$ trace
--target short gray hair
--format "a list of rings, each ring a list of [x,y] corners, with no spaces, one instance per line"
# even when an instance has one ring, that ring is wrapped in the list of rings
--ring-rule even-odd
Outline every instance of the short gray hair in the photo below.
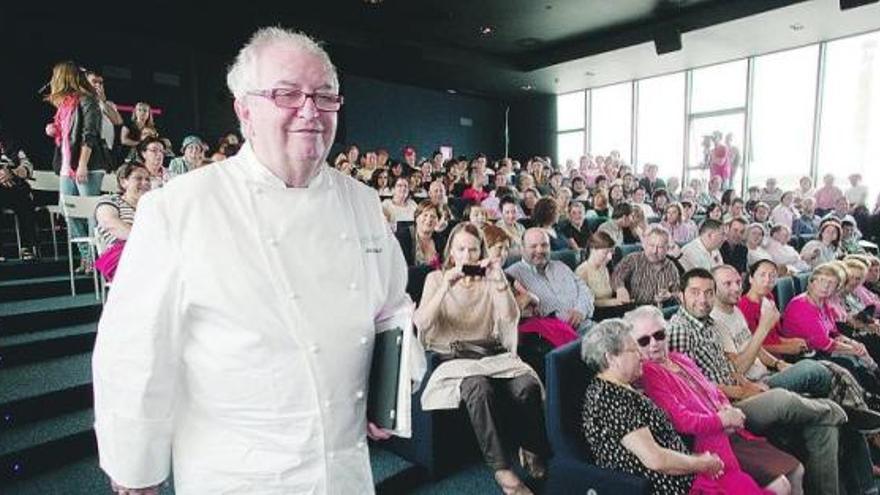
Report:
[[[230,91],[236,99],[242,98],[249,91],[261,88],[256,88],[256,67],[260,52],[264,48],[276,44],[288,44],[300,50],[317,56],[323,61],[327,70],[332,76],[334,85],[338,87],[338,77],[336,69],[327,53],[317,41],[305,34],[279,27],[264,27],[256,31],[248,42],[239,52],[234,62],[229,68],[227,75],[227,85]]]
[[[670,238],[670,233],[667,229],[662,226],[657,224],[654,224],[649,226],[647,230],[644,234],[644,237],[655,236],[661,236],[665,238],[668,242]]]
[[[630,331],[633,331],[637,323],[646,320],[659,322],[665,329],[666,323],[662,311],[655,306],[651,305],[642,305],[624,314],[624,321],[631,326]]]
[[[623,351],[626,339],[630,335],[631,325],[620,318],[605,319],[588,331],[581,341],[581,357],[584,363],[598,373],[608,368],[608,361],[606,355],[617,356]]]

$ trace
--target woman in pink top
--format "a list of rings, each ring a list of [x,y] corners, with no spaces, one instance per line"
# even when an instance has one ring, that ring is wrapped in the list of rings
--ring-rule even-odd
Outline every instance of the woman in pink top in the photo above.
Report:
[[[822,214],[833,209],[836,201],[843,196],[843,192],[834,185],[834,177],[832,174],[828,174],[823,177],[823,186],[814,192],[815,206],[817,210],[822,210]]]
[[[754,436],[745,429],[745,415],[741,410],[732,406],[719,388],[708,380],[690,358],[682,354],[668,351],[664,319],[661,312],[653,306],[643,306],[625,316],[632,325],[631,335],[638,345],[643,359],[641,383],[647,396],[666,412],[678,433],[694,438],[693,449],[695,453],[709,452],[718,455],[724,463],[724,473],[715,479],[699,474],[690,493],[726,493],[749,494],[772,493],[801,493],[802,466],[795,458],[777,449],[764,439]],[[749,454],[737,457],[736,452]]]
[[[831,262],[816,267],[811,274],[806,292],[795,297],[788,303],[783,314],[783,322],[780,334],[786,337],[802,337],[811,349],[817,351],[820,356],[842,366],[851,372],[865,389],[875,395],[880,394],[880,376],[877,365],[868,352],[864,344],[840,333],[837,327],[837,313],[830,302],[843,282],[837,268]]]

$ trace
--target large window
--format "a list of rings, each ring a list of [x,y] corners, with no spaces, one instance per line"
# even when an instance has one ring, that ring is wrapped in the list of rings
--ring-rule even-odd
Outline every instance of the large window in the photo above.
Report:
[[[769,177],[776,178],[781,189],[797,189],[799,178],[810,173],[811,164],[819,45],[811,45],[803,48],[757,57],[754,63],[754,76],[751,138],[750,171],[747,184],[763,186]]]
[[[562,168],[572,164],[576,166],[580,158],[585,152],[585,137],[586,103],[586,90],[557,96],[556,100],[557,116],[557,131],[561,133],[557,135],[557,162]]]
[[[681,72],[674,74],[642,80],[638,82],[637,162],[638,170],[642,171],[646,162],[658,165],[660,177],[680,176],[682,171],[684,139],[685,73]]]
[[[834,174],[838,186],[845,190],[849,185],[845,178],[850,174],[859,173],[863,176],[862,183],[869,187],[868,203],[871,208],[880,188],[880,125],[880,32],[834,41],[827,44],[821,127],[820,126],[818,173],[820,178],[826,174]]]
[[[697,113],[710,112],[732,108],[745,107],[747,80],[747,60],[740,60],[697,69],[692,71],[692,92],[691,113]]]
[[[585,132],[581,130],[562,133],[557,134],[557,162],[563,170],[568,170],[569,166],[577,167],[580,157],[584,155],[585,141]]]
[[[631,159],[632,127],[632,82],[627,82],[591,90],[590,150],[595,155],[607,155],[614,150],[619,151],[622,161],[629,163]]]

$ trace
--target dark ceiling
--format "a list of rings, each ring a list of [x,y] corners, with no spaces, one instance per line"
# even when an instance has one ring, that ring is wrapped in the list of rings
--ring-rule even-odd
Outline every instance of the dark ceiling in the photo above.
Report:
[[[155,1],[137,6],[155,14],[121,27],[119,2],[116,9],[89,8],[83,22],[122,33],[133,30],[190,43],[230,58],[255,27],[278,24],[298,28],[325,41],[337,65],[345,72],[472,94],[508,98],[530,90],[552,92],[552,86],[536,80],[535,71],[584,57],[651,41],[659,34],[691,31],[804,1],[800,0],[383,0],[302,0],[296,1],[254,0],[234,6],[215,3]],[[45,15],[85,15],[80,11],[48,14],[45,7],[23,5],[20,13],[36,20]]]

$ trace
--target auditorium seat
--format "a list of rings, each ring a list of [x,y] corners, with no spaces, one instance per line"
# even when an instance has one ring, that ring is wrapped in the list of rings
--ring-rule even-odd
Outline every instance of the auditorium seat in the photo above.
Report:
[[[803,272],[795,275],[794,278],[795,290],[797,294],[802,293],[806,291],[810,276],[812,272]]]
[[[649,485],[645,479],[624,473],[597,467],[593,463],[584,443],[581,431],[581,420],[582,402],[590,371],[580,358],[580,341],[577,340],[551,352],[546,356],[546,419],[548,438],[553,454],[548,464],[549,471],[544,493],[557,495],[578,494],[650,494]]]
[[[774,288],[774,295],[776,300],[776,304],[780,312],[783,312],[788,303],[797,293],[795,289],[794,281],[792,277],[786,276],[778,279]]]
[[[563,250],[561,251],[554,251],[550,253],[550,257],[552,260],[556,260],[564,262],[572,271],[576,270],[576,269],[580,262],[580,252],[575,250]]]
[[[427,276],[433,270],[430,266],[424,265],[419,265],[417,266],[412,266],[408,268],[408,277],[406,289],[407,294],[409,294],[412,300],[417,304],[421,301],[422,294]]]

